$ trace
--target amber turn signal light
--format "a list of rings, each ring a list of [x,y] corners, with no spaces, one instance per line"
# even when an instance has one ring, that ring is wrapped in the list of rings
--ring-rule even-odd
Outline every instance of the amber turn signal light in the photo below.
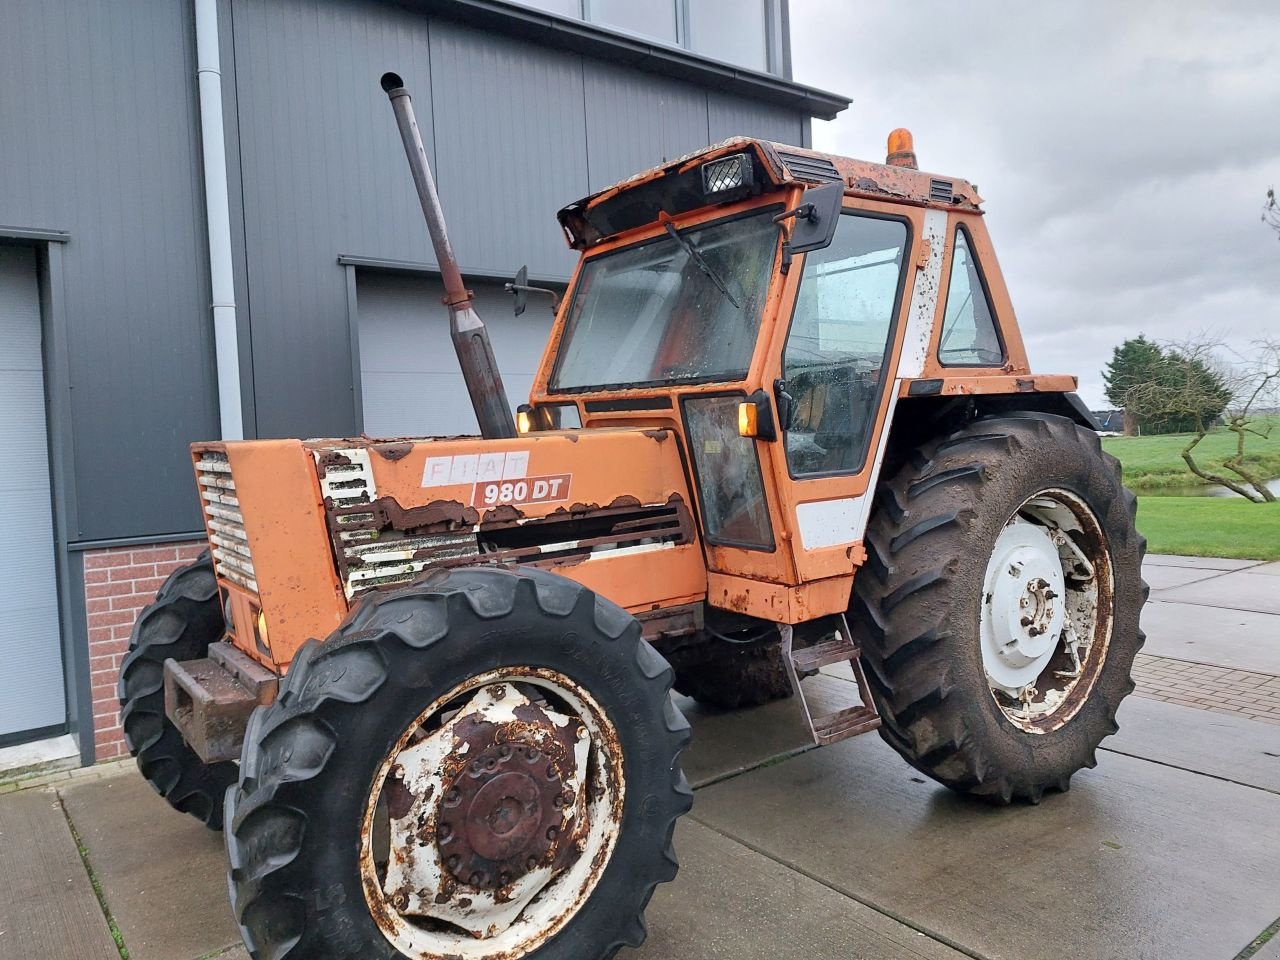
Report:
[[[530,432],[532,428],[531,407],[527,404],[523,404],[517,409],[516,420],[517,432],[521,434],[526,434]]]
[[[777,440],[777,434],[770,397],[764,390],[758,390],[738,404],[738,432],[740,436],[769,441]]]

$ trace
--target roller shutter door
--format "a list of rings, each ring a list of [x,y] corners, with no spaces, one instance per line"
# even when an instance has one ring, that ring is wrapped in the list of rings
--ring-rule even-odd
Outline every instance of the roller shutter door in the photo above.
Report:
[[[448,332],[447,310],[442,304],[443,289],[437,279],[361,270],[357,275],[357,320],[365,434],[378,437],[437,436],[477,433],[477,425]],[[531,294],[527,311],[520,317],[513,317],[513,298],[497,283],[471,283],[477,312],[486,323],[511,407],[526,401],[553,321],[549,298]]]
[[[5,453],[0,482],[0,665],[0,744],[23,740],[48,728],[61,727],[67,719],[54,557],[54,544],[36,256],[32,248],[0,245],[0,447]]]

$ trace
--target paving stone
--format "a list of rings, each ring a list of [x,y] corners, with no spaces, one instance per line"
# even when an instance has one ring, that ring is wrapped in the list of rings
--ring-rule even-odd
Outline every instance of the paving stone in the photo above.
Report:
[[[1195,582],[1225,575],[1224,571],[1201,567],[1165,566],[1143,566],[1143,578],[1153,592],[1161,591]]]
[[[877,738],[866,736],[748,773],[701,791],[692,814],[699,820],[882,911],[910,918],[913,925],[988,960],[1058,960],[1063,957],[1118,958],[1129,960],[1230,960],[1280,913],[1280,796],[1115,753],[1101,752],[1097,770],[1081,772],[1068,795],[1050,795],[1040,806],[992,807],[955,795],[918,775]]]
[[[866,906],[762,856],[700,824],[684,818],[675,836],[682,867],[674,883],[659,887],[646,914],[649,937],[642,949],[620,953],[620,960],[772,960],[776,958],[820,960],[963,960],[962,954]]]
[[[1155,566],[1168,567],[1181,567],[1201,569],[1229,571],[1245,569],[1259,566],[1262,562],[1257,560],[1207,557],[1196,557],[1176,555],[1148,554],[1143,561],[1144,568]]]
[[[693,734],[690,746],[682,758],[683,769],[691,784],[696,787],[754,767],[777,758],[813,748],[812,738],[805,723],[799,701],[792,698],[749,710],[725,711],[703,706],[688,698],[677,696],[677,703],[691,723]],[[818,711],[830,711],[858,703],[857,689],[846,664],[847,680],[826,673],[803,681],[812,707]]]
[[[1280,616],[1269,614],[1172,601],[1166,593],[1146,604],[1142,617],[1142,625],[1147,634],[1145,653],[1161,656],[1221,665],[1229,668],[1280,675]]]
[[[56,795],[46,790],[27,790],[5,796],[0,804],[0,960],[119,960],[119,955]]]
[[[1161,599],[1184,603],[1205,605],[1247,611],[1280,615],[1280,591],[1275,590],[1275,580],[1271,576],[1254,574],[1245,569],[1230,574],[1197,581],[1186,585],[1161,591]]]
[[[221,835],[209,830],[190,817],[172,810],[138,774],[76,783],[59,788],[63,801],[84,842],[110,908],[134,960],[190,960],[241,943],[228,903],[225,876],[225,856]]]

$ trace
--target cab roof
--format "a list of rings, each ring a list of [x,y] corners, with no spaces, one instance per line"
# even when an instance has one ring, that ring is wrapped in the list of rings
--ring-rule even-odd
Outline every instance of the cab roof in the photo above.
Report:
[[[571,247],[582,250],[606,239],[615,231],[602,230],[592,213],[611,201],[625,201],[625,194],[670,178],[674,178],[723,156],[750,151],[767,179],[765,190],[843,182],[845,195],[926,207],[980,212],[981,199],[973,185],[966,180],[934,174],[907,167],[864,161],[755,138],[733,137],[635,175],[562,208],[557,215]]]

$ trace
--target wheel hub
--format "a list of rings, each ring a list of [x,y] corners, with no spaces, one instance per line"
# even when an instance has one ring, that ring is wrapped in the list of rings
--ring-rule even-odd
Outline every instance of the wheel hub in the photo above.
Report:
[[[436,831],[437,847],[446,870],[459,882],[478,889],[498,889],[542,865],[561,866],[573,848],[560,842],[562,835],[571,835],[573,824],[565,822],[565,809],[575,798],[566,787],[560,766],[531,743],[492,743],[462,770],[445,791]]]
[[[1065,624],[1066,614],[1064,603],[1065,585],[1061,557],[1049,533],[1042,527],[1016,519],[1006,526],[996,540],[984,582],[984,605],[982,623],[982,652],[985,670],[993,685],[1013,695],[1035,681],[1055,652]]]
[[[387,783],[390,850],[382,892],[387,903],[401,916],[440,919],[483,939],[507,928],[533,899],[580,856],[584,847],[587,770],[591,739],[582,721],[543,703],[534,704],[512,684],[496,683],[481,688],[461,710],[434,732],[402,750],[391,768]]]

